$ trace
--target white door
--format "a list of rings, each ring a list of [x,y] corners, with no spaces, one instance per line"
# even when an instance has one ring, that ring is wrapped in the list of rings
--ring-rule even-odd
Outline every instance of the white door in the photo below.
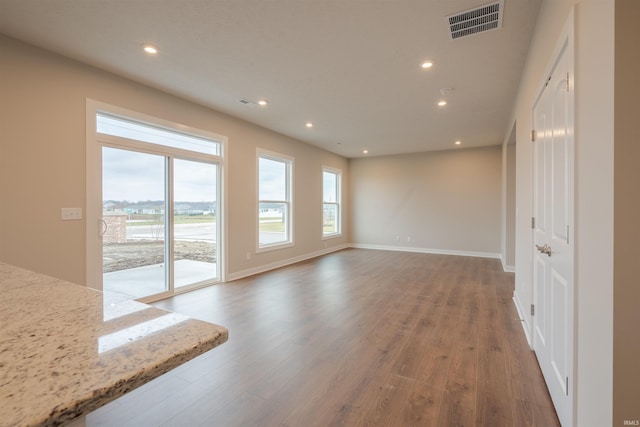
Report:
[[[543,374],[560,420],[563,426],[572,426],[572,396],[571,383],[573,364],[573,155],[573,90],[570,78],[570,62],[566,45],[562,50],[550,75],[533,109],[534,131],[533,141],[534,163],[534,255],[533,265],[534,289],[533,345]]]

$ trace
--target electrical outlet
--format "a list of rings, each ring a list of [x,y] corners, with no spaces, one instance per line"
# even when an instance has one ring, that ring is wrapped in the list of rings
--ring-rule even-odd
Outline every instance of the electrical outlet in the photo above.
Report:
[[[251,259],[251,252],[246,252],[246,259],[249,260]]]
[[[82,218],[82,208],[62,208],[61,211],[61,220],[81,220]]]

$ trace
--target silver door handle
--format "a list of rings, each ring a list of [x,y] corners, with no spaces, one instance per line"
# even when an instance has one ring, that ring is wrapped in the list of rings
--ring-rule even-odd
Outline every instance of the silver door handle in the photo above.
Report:
[[[108,229],[108,225],[107,222],[102,219],[99,219],[100,227],[99,234],[101,237],[105,235]]]
[[[551,248],[551,247],[546,244],[542,246],[536,245],[537,250],[543,254],[545,254],[549,256],[550,257],[552,253]]]

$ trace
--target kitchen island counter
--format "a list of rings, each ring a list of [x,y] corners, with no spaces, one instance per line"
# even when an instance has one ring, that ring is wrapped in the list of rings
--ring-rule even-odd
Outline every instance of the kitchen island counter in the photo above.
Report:
[[[130,300],[125,297],[96,290],[19,268],[0,262],[0,426],[58,426],[78,419],[80,426],[86,414],[228,340],[228,332],[226,328]]]

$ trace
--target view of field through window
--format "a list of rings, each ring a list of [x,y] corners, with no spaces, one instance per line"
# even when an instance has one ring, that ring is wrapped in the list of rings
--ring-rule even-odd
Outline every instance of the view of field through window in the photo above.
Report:
[[[260,156],[258,165],[259,187],[258,237],[259,247],[265,247],[288,243],[291,241],[290,224],[290,161],[274,157]]]
[[[323,172],[323,235],[326,236],[338,234],[340,233],[340,211],[339,207],[340,191],[340,176],[338,172],[326,169]]]

